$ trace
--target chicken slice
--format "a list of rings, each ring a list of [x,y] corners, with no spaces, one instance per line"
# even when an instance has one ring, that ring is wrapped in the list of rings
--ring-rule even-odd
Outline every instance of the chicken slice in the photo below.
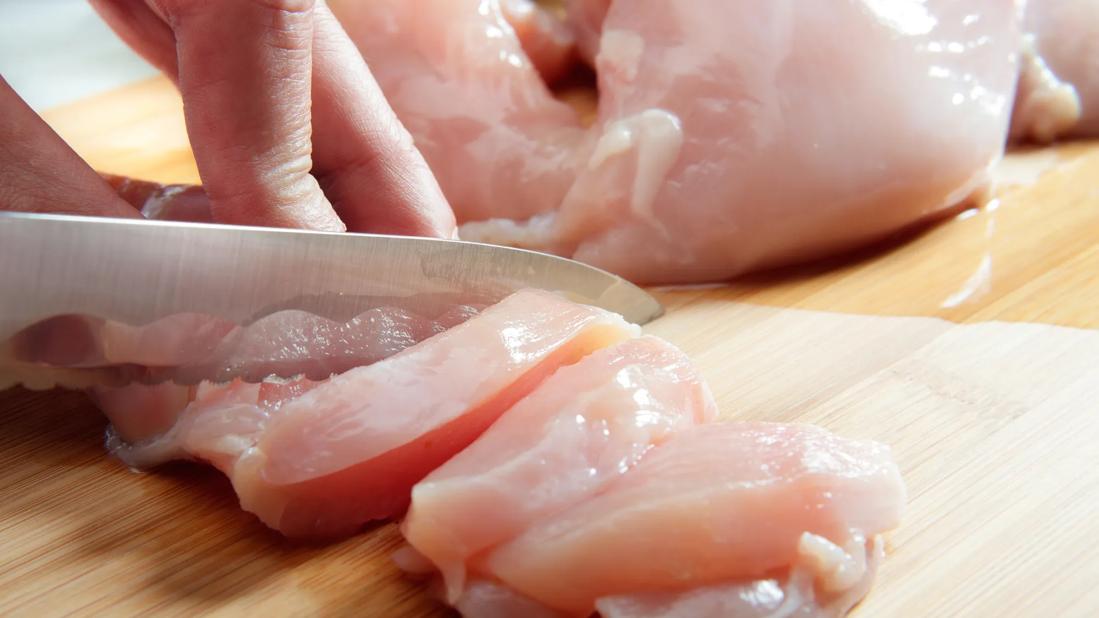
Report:
[[[575,365],[563,367],[512,408],[473,444],[414,486],[411,506],[401,530],[411,546],[443,573],[451,602],[463,595],[467,564],[474,556],[516,536],[534,522],[587,499],[632,468],[653,447],[664,442],[677,431],[714,418],[717,410],[709,391],[683,353],[670,344],[654,337],[644,337],[593,353]]]
[[[601,618],[837,618],[844,615],[867,594],[878,564],[883,556],[883,543],[880,538],[868,543],[856,535],[846,548],[842,549],[813,535],[804,534],[799,544],[799,557],[806,562],[794,568],[788,576],[755,580],[747,583],[716,584],[681,592],[654,592],[601,598],[595,603]],[[838,590],[830,589],[829,582],[838,582]],[[823,582],[823,591],[818,591],[817,579]]]
[[[597,496],[532,526],[522,535],[480,558],[478,569],[522,595],[569,615],[588,616],[600,599],[726,585],[754,585],[753,581],[789,577],[807,568],[823,602],[863,585],[868,576],[866,541],[898,524],[906,492],[888,448],[876,443],[844,439],[812,426],[759,423],[721,423],[691,427],[651,451],[638,465]]]
[[[367,521],[399,515],[407,506],[413,484],[471,443],[499,416],[561,366],[574,363],[594,351],[638,335],[638,329],[616,315],[544,292],[522,291],[511,296],[472,319],[378,363],[350,370],[323,382],[305,380],[251,384],[238,382],[201,389],[168,431],[134,445],[117,437],[112,442],[115,452],[130,465],[149,466],[171,458],[189,457],[208,461],[229,476],[244,508],[256,514],[263,522],[291,537],[329,537],[350,534]],[[109,418],[130,417],[140,410],[106,408]]]

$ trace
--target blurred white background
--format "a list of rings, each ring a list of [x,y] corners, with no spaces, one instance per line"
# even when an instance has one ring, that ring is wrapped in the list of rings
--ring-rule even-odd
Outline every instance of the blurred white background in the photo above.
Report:
[[[40,111],[115,88],[156,74],[155,70],[127,47],[98,16],[85,0],[0,0],[0,73],[17,92],[34,108]]]

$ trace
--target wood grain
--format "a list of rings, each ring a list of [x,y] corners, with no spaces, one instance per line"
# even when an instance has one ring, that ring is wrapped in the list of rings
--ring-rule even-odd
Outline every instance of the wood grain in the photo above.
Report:
[[[857,613],[874,616],[1098,615],[1099,567],[1090,555],[1099,537],[1099,410],[1077,344],[1093,334],[1054,329],[1049,337],[1007,324],[964,343],[975,350],[971,367],[950,373],[979,379],[982,362],[994,370],[1004,358],[1034,357],[1036,365],[1012,364],[1013,386],[991,381],[968,393],[1018,405],[969,405],[956,389],[921,395],[910,384],[929,384],[928,367],[943,367],[927,348],[954,329],[947,323],[923,320],[882,321],[865,315],[933,316],[960,322],[1029,321],[1089,328],[1099,324],[1099,146],[1081,142],[1038,153],[1049,169],[1034,183],[999,188],[994,205],[883,246],[825,264],[753,276],[727,286],[659,291],[670,313],[648,329],[683,347],[698,361],[727,416],[812,421],[851,435],[883,439],[893,445],[910,488],[911,507],[874,591]],[[240,511],[227,481],[210,469],[182,463],[150,474],[133,473],[102,453],[103,420],[79,393],[0,393],[0,615],[168,615],[219,614],[424,616],[447,614],[414,582],[402,577],[387,558],[399,541],[394,525],[381,525],[339,544],[301,547],[286,542]],[[50,112],[46,119],[98,169],[167,182],[194,182],[198,178],[187,144],[178,96],[159,78]],[[864,341],[869,328],[884,338],[881,348],[844,348],[848,341]],[[906,364],[881,360],[884,350],[907,350]],[[1034,391],[1049,395],[1048,404],[1028,398],[1030,379],[1040,375]],[[789,307],[852,314],[847,316],[779,311]],[[826,354],[847,349],[843,364]],[[1055,379],[1068,366],[1075,380]],[[841,380],[838,367],[854,372]]]

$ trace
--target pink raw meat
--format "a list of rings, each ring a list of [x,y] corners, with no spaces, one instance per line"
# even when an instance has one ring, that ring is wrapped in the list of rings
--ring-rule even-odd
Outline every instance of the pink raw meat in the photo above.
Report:
[[[600,350],[574,365],[561,368],[511,409],[473,444],[422,480],[413,490],[411,508],[401,530],[413,548],[440,569],[446,580],[450,599],[455,602],[463,593],[467,564],[479,554],[522,533],[532,523],[588,499],[630,469],[654,446],[662,443],[680,430],[715,418],[716,407],[708,390],[683,352],[657,338],[645,337]]]
[[[577,40],[578,48],[582,57],[594,65],[594,60],[598,53],[602,31],[603,22],[611,4],[611,0],[566,0],[567,21],[572,28]]]
[[[598,32],[598,123],[582,131],[575,115],[552,99],[497,0],[430,0],[418,3],[377,0],[366,3],[337,1],[333,9],[364,54],[392,105],[423,151],[457,213],[463,238],[550,251],[594,264],[645,284],[723,280],[744,272],[817,258],[881,239],[908,226],[948,214],[988,184],[988,170],[1002,155],[1017,74],[1018,16],[1013,0],[898,2],[859,0],[805,4],[797,1],[701,0],[692,2],[576,1],[568,6],[581,48],[591,51],[592,32]]]
[[[577,160],[575,150],[583,136],[578,115],[570,107],[554,99],[521,44],[501,0],[370,0],[331,0],[330,7],[363,54],[390,103],[424,155],[460,220],[475,220],[495,216],[501,207],[522,218],[557,207],[572,181]]]
[[[1099,0],[1017,0],[1024,15],[1024,29],[1026,36],[1023,52],[1023,62],[1012,128],[1013,137],[1045,142],[1064,136],[1099,136]]]
[[[572,31],[555,12],[539,4],[534,0],[501,0],[501,8],[504,16],[515,31],[524,52],[547,84],[553,84],[569,71],[575,59],[576,41]]]
[[[629,596],[642,595],[636,603],[652,602],[644,596],[656,591],[688,593],[699,588],[730,586],[727,593],[738,595],[755,580],[787,579],[803,571],[811,572],[819,598],[811,602],[818,607],[865,584],[872,571],[867,567],[873,536],[897,526],[905,498],[905,490],[888,448],[880,444],[843,439],[812,426],[759,423],[721,423],[691,427],[651,451],[640,463],[600,494],[557,515],[543,519],[515,539],[479,558],[478,571],[531,599],[568,615],[588,616],[602,599],[620,608]]]
[[[637,335],[637,328],[613,314],[592,307],[574,304],[546,292],[525,291],[514,294],[468,321],[373,365],[355,368],[323,382],[245,384],[240,381],[199,391],[169,431],[134,445],[115,439],[116,453],[131,465],[148,466],[170,458],[190,457],[209,461],[229,476],[244,508],[256,514],[268,525],[290,536],[328,537],[349,534],[367,521],[398,515],[408,504],[411,486],[474,440],[499,416],[560,366],[573,363],[596,350]],[[133,415],[141,410],[104,409],[110,418]]]
[[[593,130],[596,141],[560,209],[526,220],[499,200],[497,219],[463,225],[462,238],[548,250],[581,260],[648,284],[723,280],[744,272],[816,258],[877,240],[914,223],[948,212],[986,184],[988,168],[1002,156],[1017,68],[1014,60],[1019,44],[1014,4],[1008,0],[901,2],[862,0],[807,4],[795,1],[703,0],[692,2],[612,1],[605,19],[596,67],[599,79],[599,119]]]

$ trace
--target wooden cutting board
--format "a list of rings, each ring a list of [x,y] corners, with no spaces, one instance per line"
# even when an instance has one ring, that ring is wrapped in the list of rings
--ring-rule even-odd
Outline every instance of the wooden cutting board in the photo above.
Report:
[[[830,412],[812,401],[815,385],[799,366],[749,375],[777,360],[729,352],[789,345],[823,331],[844,342],[871,329],[885,337],[950,326],[922,321],[892,321],[851,315],[932,316],[959,322],[1026,321],[1095,329],[1099,322],[1099,144],[1080,143],[1012,155],[1004,168],[1012,178],[988,207],[905,239],[825,264],[756,276],[725,286],[659,292],[670,313],[647,329],[680,345],[699,362],[727,416],[813,421],[857,437],[873,437],[893,444],[910,489],[912,507],[902,527],[891,537],[892,553],[860,615],[918,616],[1099,615],[1099,570],[1092,549],[1099,549],[1099,443],[1099,407],[1086,405],[1081,395],[1052,411],[1008,406],[986,418],[926,414],[912,398],[896,397],[896,413],[868,415],[855,402]],[[79,393],[0,392],[0,615],[255,613],[259,615],[447,615],[417,584],[402,577],[387,558],[400,542],[395,526],[383,524],[334,546],[305,546],[288,543],[239,510],[229,484],[212,469],[181,463],[150,474],[133,473],[103,453],[104,421]],[[195,182],[198,178],[186,139],[179,100],[169,83],[159,78],[48,112],[50,123],[97,169],[167,182]],[[1033,372],[1049,382],[1073,348],[1076,373],[1093,333],[1058,330],[1055,337],[1007,326],[1002,335],[970,331],[975,364],[1000,362],[1012,351],[1061,346],[1036,356]],[[757,307],[815,309],[851,316],[800,314]],[[797,391],[810,403],[783,407],[775,403]],[[872,346],[846,351],[858,360],[880,352]],[[911,365],[930,353],[898,351]],[[1014,389],[1023,399],[1028,391],[1025,376]],[[1016,337],[1032,347],[1009,348]],[[752,382],[771,388],[765,398]],[[759,336],[745,344],[745,332]]]

